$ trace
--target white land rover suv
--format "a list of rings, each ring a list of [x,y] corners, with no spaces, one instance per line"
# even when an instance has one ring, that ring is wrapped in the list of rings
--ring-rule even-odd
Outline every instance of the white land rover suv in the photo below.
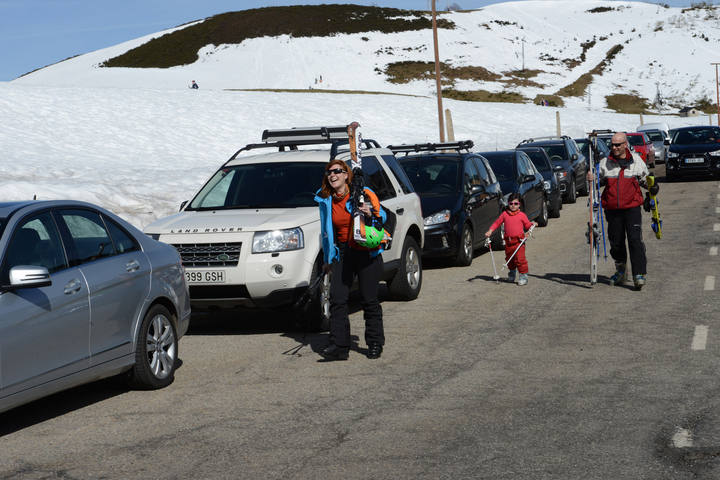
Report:
[[[199,310],[240,307],[295,307],[308,328],[320,331],[329,327],[329,278],[313,282],[321,273],[322,260],[319,212],[314,197],[320,186],[326,164],[331,158],[350,159],[345,126],[263,131],[262,143],[245,145],[220,167],[189,203],[184,203],[179,213],[158,220],[145,228],[147,235],[176,247],[182,258],[193,308]],[[385,268],[384,279],[393,298],[411,300],[418,296],[422,282],[421,252],[424,236],[420,199],[392,152],[372,140],[363,140],[362,164],[366,185],[376,193],[384,208],[395,213],[396,221],[391,247],[382,254]],[[307,302],[297,302],[313,283],[318,286]]]

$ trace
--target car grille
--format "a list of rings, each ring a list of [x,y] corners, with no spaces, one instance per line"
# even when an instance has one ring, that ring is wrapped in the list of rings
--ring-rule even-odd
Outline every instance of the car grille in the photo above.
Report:
[[[242,242],[234,242],[232,243],[208,243],[186,244],[172,244],[181,255],[183,265],[186,267],[226,267],[237,266],[239,260]]]
[[[195,300],[212,299],[245,299],[250,298],[246,285],[190,285],[189,290],[191,299]]]

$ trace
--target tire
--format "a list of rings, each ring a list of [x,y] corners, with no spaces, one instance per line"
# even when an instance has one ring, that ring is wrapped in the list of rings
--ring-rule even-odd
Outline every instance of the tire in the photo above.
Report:
[[[548,213],[548,201],[545,199],[543,199],[542,206],[541,214],[537,217],[536,221],[539,227],[543,227],[547,226],[549,214]]]
[[[558,195],[555,201],[555,205],[551,208],[550,208],[548,213],[550,218],[559,218],[560,216],[560,211],[562,207],[562,200],[560,196]]]
[[[466,223],[463,227],[460,237],[460,242],[458,246],[458,251],[454,260],[454,264],[457,266],[467,266],[471,265],[473,258],[473,231],[471,226]]]
[[[421,289],[422,283],[422,267],[420,251],[416,241],[412,237],[407,236],[403,244],[399,267],[393,278],[388,285],[389,292],[391,297],[398,300],[413,300],[417,298]]]
[[[493,232],[491,240],[491,246],[494,251],[504,251],[504,224],[497,229]]]
[[[584,186],[583,188],[579,189],[578,194],[578,196],[588,196],[589,192],[589,183],[586,177],[583,182]]]
[[[329,330],[330,324],[330,275],[322,273],[322,261],[316,262],[316,264],[310,281],[311,285],[318,275],[324,275],[323,279],[320,283],[311,301],[298,312],[300,317],[300,324],[305,330],[315,332],[323,332]]]
[[[132,387],[142,389],[157,389],[165,387],[173,382],[178,356],[178,341],[173,318],[167,308],[159,304],[151,307],[144,317],[140,327],[136,344],[135,361],[133,368],[129,371],[128,378],[129,383]]]
[[[576,203],[577,199],[577,192],[576,187],[575,178],[573,177],[568,188],[567,195],[566,193],[565,203],[573,204]]]

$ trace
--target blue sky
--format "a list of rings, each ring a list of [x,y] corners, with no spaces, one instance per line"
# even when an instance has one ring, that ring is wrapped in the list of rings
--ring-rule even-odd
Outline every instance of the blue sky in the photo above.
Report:
[[[352,3],[410,9],[430,9],[430,0],[337,0],[230,0],[0,0],[0,81],[9,81],[23,74],[70,57],[107,47],[148,34],[220,13],[268,6],[333,3]],[[495,0],[435,0],[439,10],[455,3],[465,9],[479,8],[499,1]],[[687,6],[698,1],[692,0],[658,0],[649,3],[665,3],[671,6]]]

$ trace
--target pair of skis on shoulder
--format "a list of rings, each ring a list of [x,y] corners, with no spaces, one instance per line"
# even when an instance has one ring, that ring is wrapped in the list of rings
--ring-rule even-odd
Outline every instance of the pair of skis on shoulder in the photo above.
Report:
[[[598,263],[600,255],[600,241],[602,237],[603,256],[605,261],[607,261],[607,256],[603,209],[601,205],[599,192],[600,188],[598,171],[599,160],[596,150],[597,135],[593,132],[588,136],[589,142],[589,169],[593,179],[588,187],[588,196],[589,218],[587,225],[587,230],[585,234],[590,248],[590,282],[591,286],[597,283]]]

